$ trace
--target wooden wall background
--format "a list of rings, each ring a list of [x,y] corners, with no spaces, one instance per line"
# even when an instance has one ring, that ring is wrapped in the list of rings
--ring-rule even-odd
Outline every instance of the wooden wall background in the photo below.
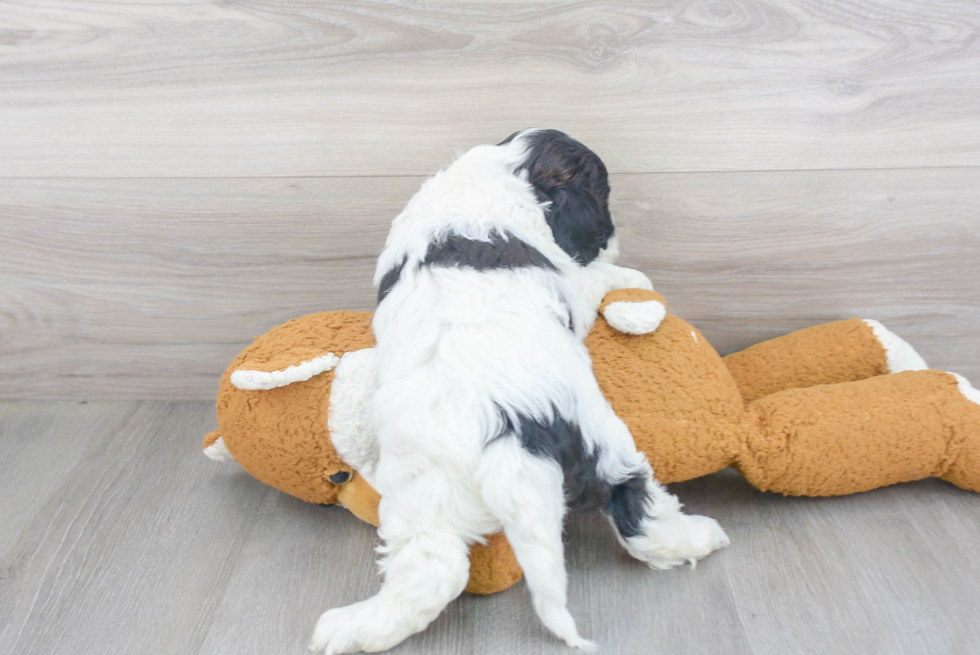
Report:
[[[18,0],[0,2],[0,398],[211,398],[225,364],[254,336],[295,315],[332,308],[371,309],[370,276],[388,224],[423,179],[459,150],[532,125],[568,130],[602,155],[609,167],[626,263],[646,270],[677,312],[695,323],[724,352],[810,324],[856,315],[878,318],[914,343],[932,365],[980,378],[980,3],[967,0],[660,0],[649,2],[339,2],[307,0],[170,1]]]

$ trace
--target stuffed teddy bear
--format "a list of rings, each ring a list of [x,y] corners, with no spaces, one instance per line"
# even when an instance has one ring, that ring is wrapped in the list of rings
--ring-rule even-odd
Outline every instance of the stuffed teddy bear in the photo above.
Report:
[[[959,375],[927,368],[913,348],[876,321],[853,319],[806,328],[722,358],[693,326],[666,312],[663,298],[650,290],[628,289],[607,293],[587,342],[601,389],[649,459],[659,481],[667,483],[693,479],[733,465],[757,489],[799,496],[828,496],[854,493],[905,481],[937,476],[967,490],[980,491],[980,393]],[[370,429],[370,403],[375,383],[370,312],[333,311],[294,319],[258,338],[226,369],[217,398],[218,429],[204,438],[205,453],[213,459],[238,461],[253,477],[304,500],[324,504],[341,503],[360,518],[376,526],[379,497],[370,484],[378,449]],[[469,592],[488,594],[505,589],[521,578],[521,571],[502,534],[472,548]]]

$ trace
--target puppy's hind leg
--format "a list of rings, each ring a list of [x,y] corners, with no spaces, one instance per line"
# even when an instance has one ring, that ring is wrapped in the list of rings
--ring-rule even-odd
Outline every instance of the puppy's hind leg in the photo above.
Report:
[[[615,528],[619,541],[633,557],[647,563],[651,568],[668,569],[687,562],[694,566],[698,560],[719,549],[729,545],[730,540],[716,521],[708,517],[684,514],[677,498],[665,490],[654,477],[652,470],[643,453],[637,453],[633,469],[624,479],[611,483],[611,495],[603,510]]]
[[[634,558],[647,562],[651,568],[666,569],[688,562],[692,565],[715,550],[728,546],[730,540],[716,521],[708,517],[683,514],[681,502],[658,482],[645,455],[637,450],[628,428],[605,401],[591,404],[602,430],[597,434],[600,454],[599,473],[609,487],[609,497],[602,509],[615,529],[620,542]]]
[[[527,453],[514,436],[504,436],[487,445],[480,463],[478,478],[484,502],[501,523],[505,534],[525,575],[536,613],[545,626],[571,647],[593,651],[595,644],[579,636],[574,620],[567,608],[567,583],[562,536],[565,507],[562,470],[555,461]]]
[[[309,645],[310,650],[330,655],[360,651],[377,652],[392,648],[409,636],[422,630],[432,622],[446,606],[464,590],[469,572],[468,543],[440,514],[439,504],[452,505],[452,488],[436,470],[425,478],[408,485],[398,494],[383,497],[379,509],[381,524],[379,534],[386,544],[378,550],[385,556],[381,565],[385,579],[378,594],[364,601],[328,611],[320,617]],[[421,498],[428,499],[426,503],[417,502]]]

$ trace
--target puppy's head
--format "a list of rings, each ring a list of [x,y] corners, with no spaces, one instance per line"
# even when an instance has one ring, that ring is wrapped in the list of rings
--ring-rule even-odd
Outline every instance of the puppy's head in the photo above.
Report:
[[[524,174],[542,203],[546,203],[545,217],[558,245],[582,266],[597,259],[610,260],[616,257],[614,227],[608,205],[609,189],[607,170],[601,159],[590,149],[561,131],[549,129],[528,129],[515,133],[498,145],[505,145],[518,140],[524,147],[524,156],[516,172]]]

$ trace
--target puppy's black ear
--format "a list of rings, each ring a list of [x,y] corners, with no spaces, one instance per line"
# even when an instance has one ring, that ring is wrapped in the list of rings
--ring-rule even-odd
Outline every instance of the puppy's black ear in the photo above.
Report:
[[[593,193],[580,187],[560,187],[544,194],[552,201],[546,212],[546,219],[559,246],[581,265],[586,265],[595,260],[614,233],[614,227],[610,216]]]
[[[518,135],[525,130],[518,130],[510,135],[502,141],[496,145],[500,146],[505,145],[509,143]]]

